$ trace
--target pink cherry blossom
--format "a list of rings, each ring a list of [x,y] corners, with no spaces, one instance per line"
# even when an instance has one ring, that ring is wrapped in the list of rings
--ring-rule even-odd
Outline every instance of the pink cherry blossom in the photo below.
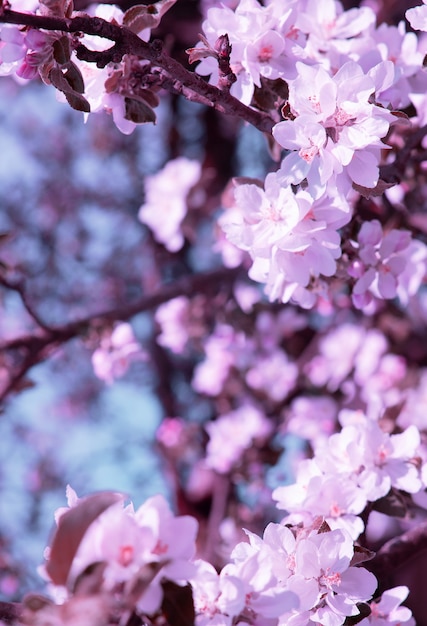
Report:
[[[198,161],[190,160],[183,156],[171,161],[159,172],[146,178],[145,183],[146,201],[139,209],[139,219],[151,229],[156,240],[163,244],[166,248],[172,252],[180,250],[184,244],[184,237],[181,230],[181,224],[187,212],[186,198],[189,192],[199,179],[201,174],[201,166]]]
[[[371,95],[375,90],[375,84],[356,62],[348,61],[332,76],[320,66],[309,66],[299,62],[297,78],[289,83],[289,101],[294,119],[280,122],[273,127],[273,135],[280,145],[294,152],[283,160],[281,168],[284,180],[293,184],[299,183],[305,178],[314,186],[324,190],[332,175],[339,176],[344,172],[353,182],[366,187],[374,187],[378,180],[379,148],[385,148],[382,142],[394,118],[389,111],[370,102]]]
[[[401,296],[404,302],[416,292],[425,274],[426,269],[427,249],[422,243],[413,241],[409,232],[394,229],[383,235],[381,224],[376,220],[370,222],[364,222],[358,236],[358,240],[353,244],[358,252],[358,257],[353,261],[348,270],[349,274],[357,279],[353,288],[352,299],[357,308],[366,308],[372,301],[373,297],[386,299],[390,299]],[[405,273],[409,262],[412,268]]]
[[[360,626],[386,626],[392,624],[396,624],[396,626],[415,626],[415,621],[409,608],[400,605],[408,597],[409,589],[405,586],[398,586],[384,592],[379,600],[370,602],[371,615],[360,622]]]
[[[427,31],[427,2],[424,0],[423,1],[424,6],[417,6],[413,8],[408,9],[405,14],[406,19],[408,20],[414,30],[418,30]]]
[[[210,438],[207,447],[206,465],[221,473],[228,473],[240,460],[245,450],[249,448],[254,440],[262,441],[271,433],[272,425],[264,415],[253,406],[247,405],[226,414],[222,414],[217,420],[206,425],[206,429]]]
[[[99,346],[94,352],[92,356],[92,363],[95,374],[100,380],[104,380],[107,384],[112,384],[114,380],[123,376],[127,371],[131,362],[137,360],[146,360],[146,355],[141,346],[135,338],[131,325],[127,323],[121,323],[116,325],[111,334],[102,338]]]

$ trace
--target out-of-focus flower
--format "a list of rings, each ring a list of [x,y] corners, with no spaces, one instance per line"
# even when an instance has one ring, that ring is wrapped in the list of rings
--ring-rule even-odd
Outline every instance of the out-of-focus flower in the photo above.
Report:
[[[147,360],[147,355],[135,338],[131,325],[127,323],[119,323],[114,329],[110,336],[103,338],[99,347],[94,352],[92,356],[92,363],[95,374],[100,380],[104,380],[107,384],[112,384],[114,380],[123,376],[127,371],[131,362],[137,360]]]
[[[175,252],[181,249],[184,244],[184,237],[181,231],[181,223],[187,212],[186,198],[190,190],[199,180],[201,173],[201,164],[197,161],[188,159],[183,156],[168,162],[160,172],[145,179],[146,202],[139,209],[139,219],[151,229],[156,240],[161,243],[171,252]]]
[[[206,425],[206,429],[210,437],[207,447],[206,464],[220,473],[227,473],[239,462],[244,451],[249,448],[254,440],[263,440],[271,433],[272,425],[264,415],[253,406],[247,405],[229,413],[221,415],[217,420]]]

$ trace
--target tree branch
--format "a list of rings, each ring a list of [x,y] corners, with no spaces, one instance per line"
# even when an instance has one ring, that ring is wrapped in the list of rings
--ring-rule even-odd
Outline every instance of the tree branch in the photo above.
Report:
[[[22,362],[0,391],[0,403],[12,391],[16,389],[27,373],[33,366],[43,361],[62,344],[86,332],[95,321],[125,321],[139,313],[153,309],[161,304],[181,295],[191,297],[196,293],[201,293],[218,290],[225,286],[230,288],[241,273],[240,268],[236,269],[221,268],[213,271],[186,276],[169,285],[165,285],[153,294],[143,296],[137,301],[91,315],[59,326],[42,328],[32,333],[0,343],[0,353],[4,354],[16,351],[21,355]]]
[[[372,572],[385,588],[388,584],[387,580],[398,568],[423,551],[427,549],[427,522],[424,522],[385,543],[380,549],[372,560],[363,565]]]
[[[140,39],[137,35],[127,28],[110,23],[98,17],[79,16],[69,19],[22,13],[3,8],[0,11],[0,22],[28,26],[38,29],[71,33],[83,33],[108,39],[114,42],[113,46],[105,51],[99,52],[90,50],[83,45],[78,46],[76,50],[77,56],[82,60],[96,63],[98,67],[104,67],[111,62],[119,62],[125,54],[133,55],[150,61],[153,65],[161,68],[166,71],[174,82],[175,87],[178,82],[188,89],[202,97],[204,102],[224,114],[240,118],[254,126],[262,132],[271,133],[274,122],[269,115],[251,108],[243,104],[229,93],[209,84],[197,74],[186,69],[178,62],[163,52],[162,42],[158,39],[148,44]]]

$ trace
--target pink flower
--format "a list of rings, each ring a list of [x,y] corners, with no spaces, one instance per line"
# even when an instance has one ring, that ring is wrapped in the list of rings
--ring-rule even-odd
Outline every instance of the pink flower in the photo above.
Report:
[[[139,219],[151,229],[156,240],[164,245],[170,252],[175,252],[181,249],[184,244],[184,237],[181,231],[181,223],[185,216],[187,211],[186,199],[189,192],[199,179],[201,174],[201,166],[198,161],[190,160],[184,157],[180,157],[167,163],[161,171],[154,175],[146,177],[145,182],[146,201],[139,209]]]
[[[129,323],[118,323],[110,335],[101,339],[100,347],[95,350],[92,356],[92,363],[96,377],[111,385],[114,380],[123,376],[127,371],[131,362],[137,360],[145,360],[147,357],[141,346],[135,339],[132,328]]]
[[[246,381],[249,386],[257,391],[261,391],[276,402],[282,402],[294,387],[298,376],[298,367],[288,359],[287,355],[283,351],[277,350],[263,358],[261,357],[256,363],[246,374]]]
[[[196,574],[191,580],[196,618],[196,626],[203,626],[223,624],[223,626],[231,626],[233,617],[238,616],[245,606],[245,592],[244,583],[236,576],[229,575],[224,570],[218,574],[211,564],[201,560],[195,560]]]
[[[369,222],[364,222],[358,236],[358,240],[353,245],[358,251],[358,257],[352,263],[348,270],[349,274],[357,279],[353,288],[352,299],[356,307],[363,309],[371,303],[373,296],[384,299],[393,299],[400,294],[404,302],[417,291],[426,269],[427,247],[420,242],[413,242],[409,231],[399,230],[394,229],[383,235],[381,224],[376,220]],[[411,262],[411,272],[405,272],[408,261]]]
[[[423,0],[424,6],[418,6],[407,10],[405,14],[406,19],[408,20],[414,30],[419,30],[427,32],[427,4],[426,0]]]
[[[159,306],[155,314],[155,319],[161,328],[161,332],[156,339],[159,344],[170,349],[173,353],[180,354],[183,352],[188,341],[189,301],[184,295],[179,297],[174,298]]]
[[[310,66],[297,62],[298,77],[289,84],[289,101],[292,113],[297,119],[280,122],[273,127],[273,135],[280,145],[295,152],[285,157],[281,165],[282,176],[287,183],[298,184],[305,178],[316,188],[316,198],[332,175],[339,176],[344,172],[354,183],[370,188],[378,182],[380,149],[385,147],[381,140],[387,133],[394,116],[385,109],[371,103],[370,98],[375,89],[374,81],[354,61],[348,61],[332,76],[320,66]]]
[[[79,546],[71,567],[70,579],[74,580],[89,565],[99,562],[106,562],[103,584],[105,591],[112,592],[119,586],[135,577],[145,566],[157,563],[162,566],[159,572],[142,595],[137,604],[140,611],[150,614],[155,613],[160,607],[163,594],[160,581],[165,578],[184,585],[194,573],[194,567],[191,561],[195,552],[195,542],[198,526],[196,520],[189,516],[174,516],[162,495],[151,497],[135,511],[133,505],[124,506],[122,502],[109,507],[89,526]],[[79,502],[75,492],[69,487],[67,491],[69,505],[74,506]],[[66,509],[60,509],[57,513],[57,518],[64,513]]]
[[[214,421],[207,424],[206,429],[210,437],[206,452],[206,465],[220,473],[228,473],[240,460],[245,450],[249,448],[254,440],[264,440],[271,432],[272,426],[266,417],[253,406],[247,405],[239,408],[229,413],[222,415]]]
[[[397,626],[415,626],[415,620],[413,619],[411,609],[399,605],[408,597],[409,589],[405,586],[400,586],[388,590],[384,592],[379,600],[370,602],[371,614],[360,622],[360,626],[385,626],[393,624]]]
[[[231,367],[236,363],[240,346],[245,343],[245,337],[243,333],[235,333],[234,329],[227,325],[223,324],[217,326],[213,334],[206,340],[204,348],[206,355],[205,360],[198,364],[195,369],[192,384],[193,388],[198,392],[214,396],[220,393],[227,378]]]

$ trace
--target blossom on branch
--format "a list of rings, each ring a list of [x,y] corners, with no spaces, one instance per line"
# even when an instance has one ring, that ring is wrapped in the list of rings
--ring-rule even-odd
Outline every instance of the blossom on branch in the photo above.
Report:
[[[144,203],[139,210],[139,219],[151,229],[156,240],[164,245],[170,252],[175,252],[181,249],[184,244],[184,237],[181,230],[181,224],[187,212],[187,204],[186,200],[189,192],[197,183],[201,174],[201,164],[197,161],[188,159],[184,157],[180,157],[167,163],[163,169],[156,174],[145,177],[145,190],[146,198]]]

